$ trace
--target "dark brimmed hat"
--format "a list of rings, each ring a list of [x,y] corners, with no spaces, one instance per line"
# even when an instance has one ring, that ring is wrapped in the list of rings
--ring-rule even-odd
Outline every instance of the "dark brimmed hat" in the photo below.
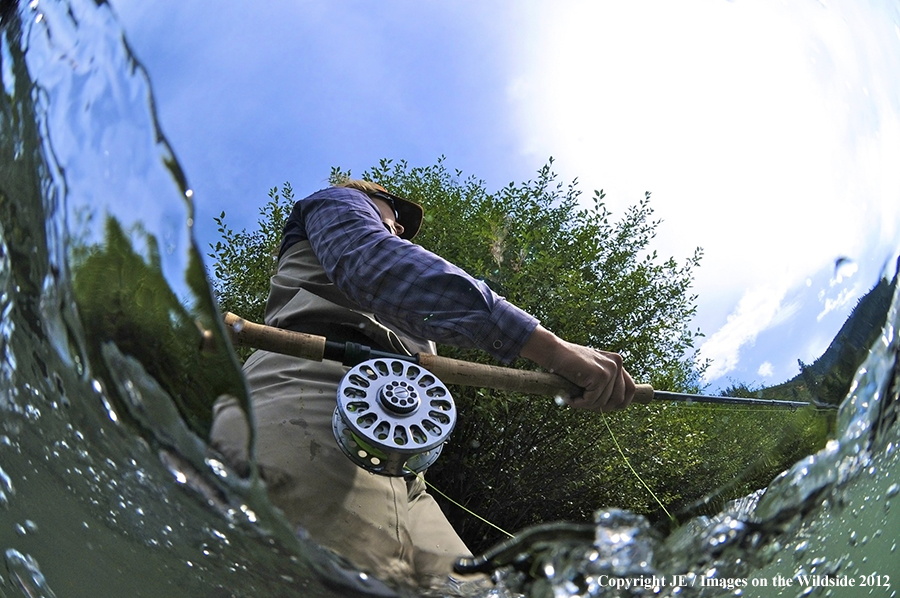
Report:
[[[399,238],[410,240],[415,237],[420,230],[424,215],[424,211],[421,205],[388,192],[379,190],[374,192],[368,193],[371,197],[380,199],[388,203],[392,207],[396,219],[404,229]]]
[[[411,240],[419,232],[423,219],[424,210],[419,204],[398,196],[388,191],[380,184],[365,180],[352,179],[348,177],[336,183],[337,187],[351,188],[364,193],[371,198],[378,198],[390,205],[397,221],[404,229],[403,234],[399,235],[403,239]]]

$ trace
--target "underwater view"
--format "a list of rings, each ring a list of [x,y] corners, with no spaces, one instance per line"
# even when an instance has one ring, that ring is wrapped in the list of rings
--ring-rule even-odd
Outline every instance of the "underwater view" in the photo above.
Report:
[[[193,192],[158,119],[150,83],[109,4],[84,0],[0,1],[0,439],[0,598],[158,597],[275,597],[416,596],[417,590],[396,587],[356,570],[340,555],[317,545],[273,507],[255,470],[240,476],[208,445],[212,404],[228,395],[249,411],[248,391],[210,283],[205,252],[197,240]],[[897,247],[882,257],[879,276],[868,282],[871,293],[813,370],[822,390],[832,378],[841,378],[840,396],[818,396],[812,383],[791,390],[803,403],[822,399],[828,404],[790,409],[791,416],[825,422],[814,450],[800,455],[784,448],[795,428],[771,429],[778,456],[762,455],[773,471],[761,484],[724,499],[716,485],[684,500],[676,522],[630,504],[597,504],[592,523],[544,522],[465,564],[493,575],[493,586],[446,588],[443,596],[897,596],[900,585],[900,293]],[[703,409],[688,402],[680,410]],[[723,434],[725,423],[709,434]]]

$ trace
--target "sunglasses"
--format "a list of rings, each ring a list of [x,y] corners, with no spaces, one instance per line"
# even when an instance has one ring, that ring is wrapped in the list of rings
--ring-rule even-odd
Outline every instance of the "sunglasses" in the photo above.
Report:
[[[393,198],[389,195],[383,192],[377,191],[373,193],[372,192],[371,196],[380,199],[384,201],[389,205],[391,209],[396,219],[399,223],[400,219],[399,213]]]

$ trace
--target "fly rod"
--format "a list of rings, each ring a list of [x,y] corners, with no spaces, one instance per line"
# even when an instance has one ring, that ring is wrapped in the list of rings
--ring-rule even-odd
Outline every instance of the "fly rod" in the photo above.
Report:
[[[577,396],[582,392],[578,386],[555,374],[474,363],[428,354],[409,356],[378,351],[357,343],[328,341],[325,337],[277,328],[252,322],[229,312],[224,315],[225,325],[233,344],[316,361],[330,360],[353,366],[372,358],[391,358],[415,363],[431,372],[444,383],[545,396],[564,397]],[[634,402],[648,404],[654,400],[721,404],[728,405],[748,405],[796,409],[809,406],[824,409],[836,409],[837,405],[812,402],[715,396],[658,391],[648,384],[638,384],[635,391]]]

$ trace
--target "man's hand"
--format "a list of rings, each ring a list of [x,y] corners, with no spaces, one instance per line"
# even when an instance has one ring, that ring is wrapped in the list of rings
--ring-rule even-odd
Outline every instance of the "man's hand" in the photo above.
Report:
[[[536,363],[551,372],[560,375],[584,390],[581,396],[567,399],[567,403],[573,407],[600,412],[610,411],[627,407],[634,397],[635,384],[631,377],[623,367],[621,355],[606,352],[567,342],[538,325],[519,355]]]

